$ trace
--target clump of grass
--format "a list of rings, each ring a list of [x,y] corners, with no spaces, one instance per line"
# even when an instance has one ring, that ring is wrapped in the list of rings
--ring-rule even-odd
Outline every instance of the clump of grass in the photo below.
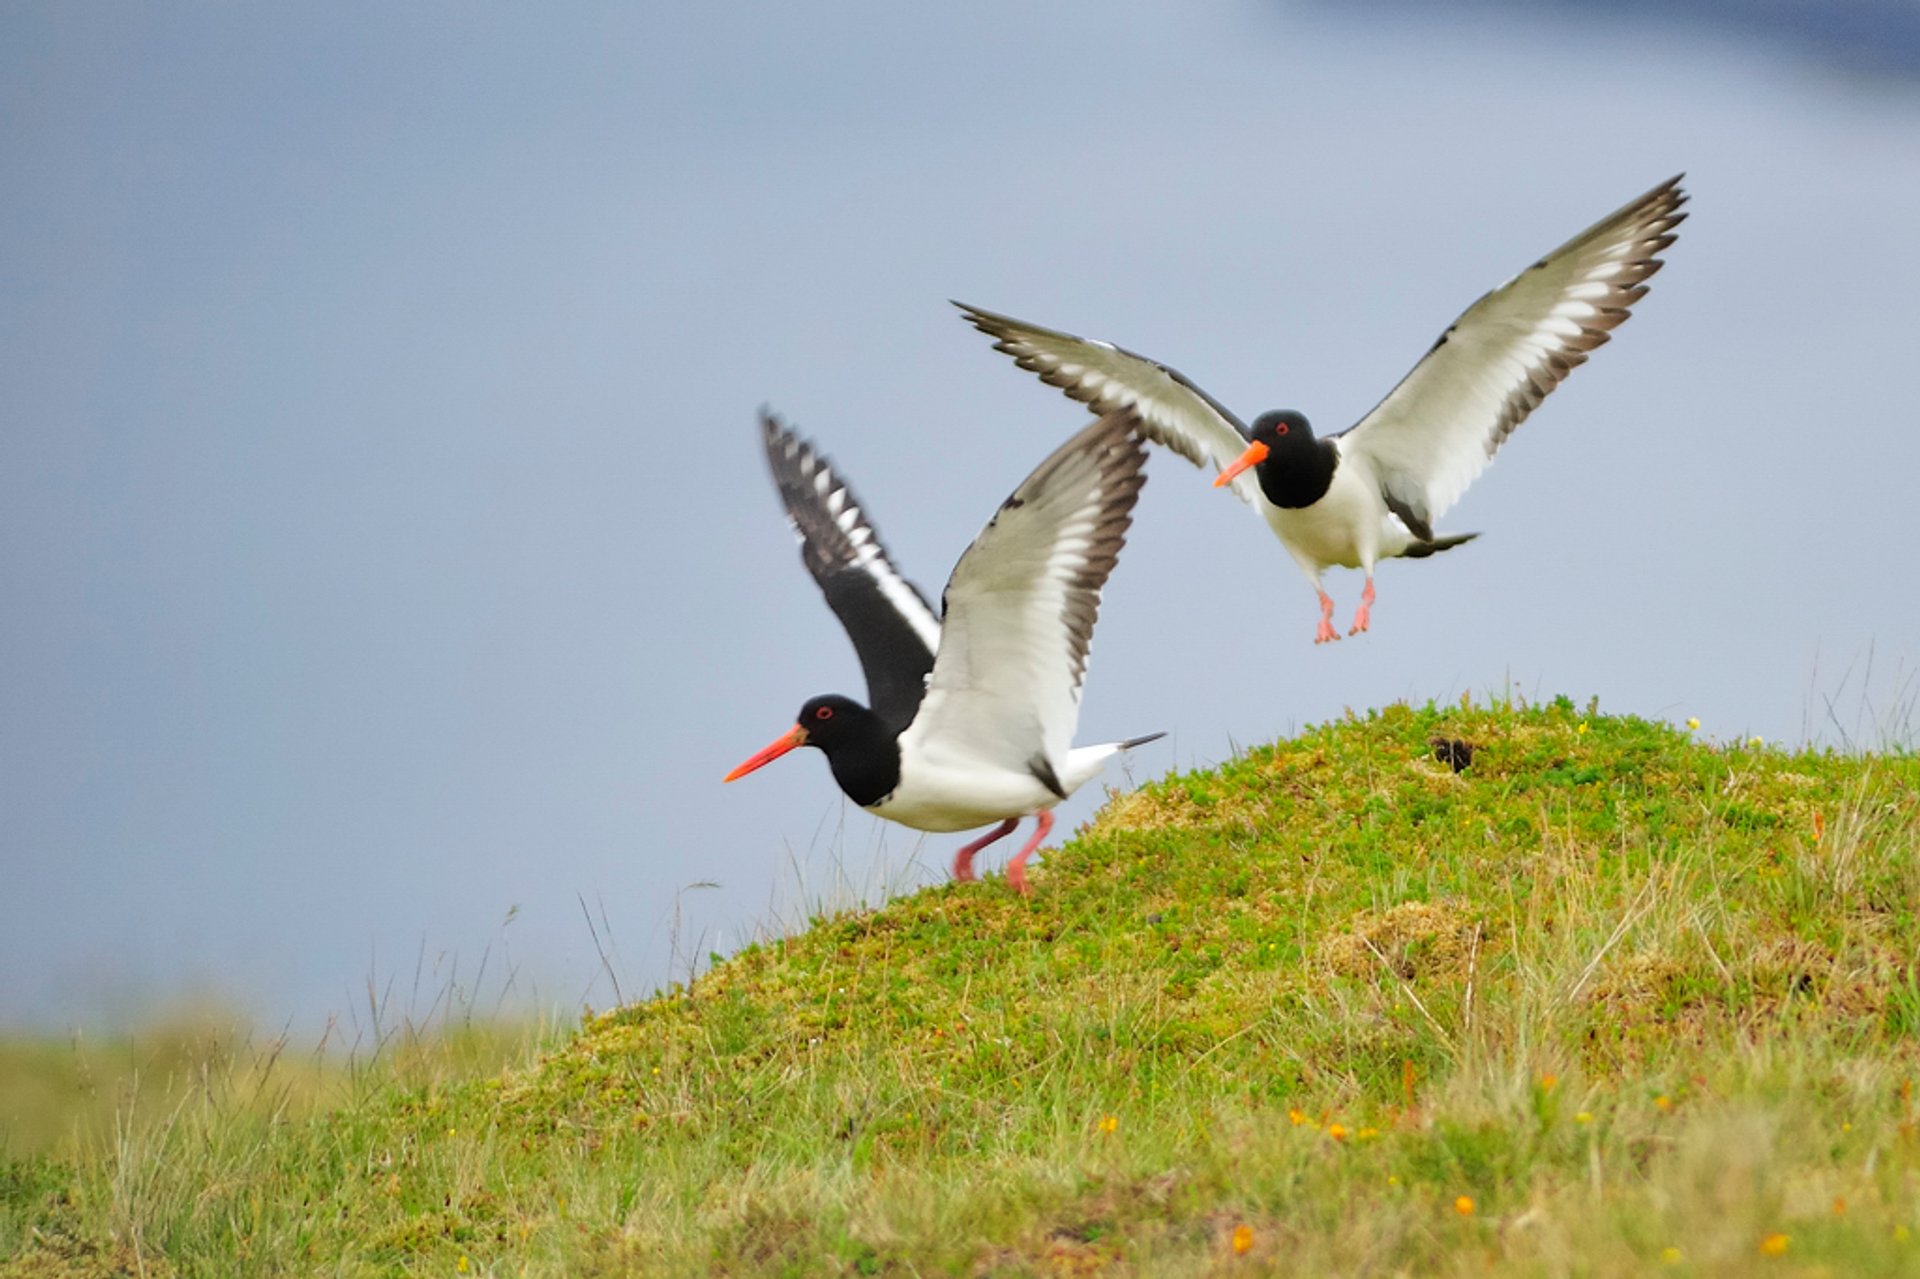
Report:
[[[0,1191],[0,1243],[45,1258],[52,1247],[135,1250],[188,1274],[303,1271],[569,1274],[1203,1274],[1250,1267],[1309,1273],[1611,1273],[1890,1272],[1915,1268],[1916,1070],[1920,764],[1911,754],[1853,755],[1704,744],[1669,726],[1556,701],[1545,706],[1396,706],[1346,719],[1124,796],[1045,862],[1030,899],[991,883],[932,887],[879,908],[820,916],[804,934],[751,946],[660,996],[598,1017],[536,1060],[474,1081],[393,1078],[314,1118],[250,1124],[205,1106],[89,1158],[16,1163]]]

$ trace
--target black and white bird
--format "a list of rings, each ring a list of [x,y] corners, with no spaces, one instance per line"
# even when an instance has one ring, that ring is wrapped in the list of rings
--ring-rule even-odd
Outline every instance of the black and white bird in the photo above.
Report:
[[[961,831],[996,822],[995,829],[957,850],[952,877],[971,881],[973,855],[1033,814],[1038,828],[1006,867],[1010,884],[1026,893],[1025,862],[1052,830],[1052,808],[1093,777],[1115,755],[1164,734],[1082,747],[1071,746],[1100,596],[1122,546],[1144,478],[1145,447],[1130,413],[1108,412],[1055,451],[1006,500],[956,564],[943,595],[941,617],[897,570],[850,487],[809,443],[763,410],[761,421],[771,471],[801,545],[801,557],[850,637],[867,678],[870,707],[836,694],[814,697],[801,706],[796,726],[726,776],[728,783],[800,746],[818,747],[847,797],[877,815],[923,831]]]
[[[1315,642],[1339,639],[1321,576],[1331,565],[1363,569],[1367,580],[1350,634],[1368,630],[1376,562],[1393,557],[1421,558],[1463,543],[1476,535],[1435,536],[1432,525],[1456,502],[1526,416],[1627,317],[1686,215],[1680,174],[1607,216],[1467,308],[1378,406],[1345,432],[1317,439],[1304,416],[1294,411],[1263,412],[1249,427],[1179,371],[1112,345],[1055,331],[956,302],[967,318],[1019,364],[1098,412],[1132,410],[1146,435],[1200,465],[1210,459],[1221,471],[1216,480],[1256,506],[1313,585],[1322,609]]]

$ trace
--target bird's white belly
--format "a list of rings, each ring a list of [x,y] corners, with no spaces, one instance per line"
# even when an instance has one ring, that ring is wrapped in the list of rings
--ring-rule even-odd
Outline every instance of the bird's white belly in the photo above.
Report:
[[[942,832],[965,830],[1029,814],[1059,802],[1059,797],[1029,772],[995,769],[942,767],[939,763],[903,763],[902,778],[896,789],[867,811],[919,830]]]
[[[919,830],[943,832],[965,830],[1033,813],[1061,802],[1061,797],[1025,768],[1013,769],[985,763],[972,754],[936,746],[911,752],[902,760],[902,777],[895,790],[867,811]],[[1119,752],[1116,742],[1071,748],[1066,759],[1056,764],[1059,782],[1069,796],[1101,772],[1107,762]]]
[[[1289,510],[1264,502],[1260,505],[1267,522],[1302,568],[1312,575],[1329,566],[1359,568],[1403,550],[1410,539],[1397,520],[1390,515],[1375,478],[1361,460],[1348,455],[1337,469],[1327,493],[1310,507]]]
[[[1328,493],[1311,507],[1290,509],[1266,505],[1263,511],[1271,528],[1303,567],[1322,568],[1334,565],[1358,568],[1362,562],[1361,534],[1369,531],[1376,542],[1381,515],[1377,498],[1370,509],[1366,494],[1358,485],[1341,480],[1348,468],[1340,468]]]

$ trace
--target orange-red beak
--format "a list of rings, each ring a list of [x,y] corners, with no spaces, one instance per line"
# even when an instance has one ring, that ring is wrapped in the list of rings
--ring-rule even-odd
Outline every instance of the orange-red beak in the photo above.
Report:
[[[793,729],[740,764],[723,778],[723,782],[731,782],[767,764],[794,749],[808,743],[808,736],[804,727],[796,725]]]
[[[1243,472],[1265,460],[1269,453],[1268,445],[1255,441],[1250,443],[1245,451],[1222,470],[1213,482],[1213,487],[1223,487]]]

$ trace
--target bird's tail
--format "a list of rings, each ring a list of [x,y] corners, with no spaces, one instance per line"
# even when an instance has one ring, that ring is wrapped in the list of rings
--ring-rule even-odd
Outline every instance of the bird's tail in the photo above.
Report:
[[[1163,731],[1125,740],[1071,748],[1063,768],[1058,770],[1056,780],[1061,784],[1054,786],[1036,769],[1034,774],[1055,793],[1063,797],[1072,793],[1082,784],[1098,774],[1106,762],[1123,752],[1166,736]]]
[[[1440,537],[1425,541],[1417,541],[1399,554],[1406,558],[1424,558],[1455,547],[1475,539],[1479,536],[1478,532]]]

